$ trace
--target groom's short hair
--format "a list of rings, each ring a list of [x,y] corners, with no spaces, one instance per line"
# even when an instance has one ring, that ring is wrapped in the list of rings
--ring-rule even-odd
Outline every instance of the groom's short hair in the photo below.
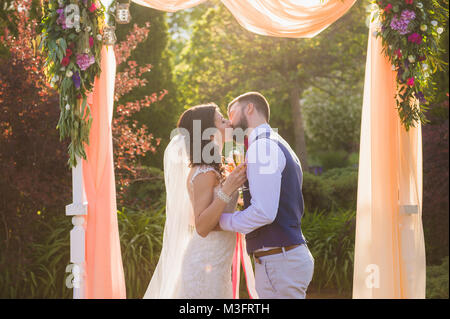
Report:
[[[232,105],[238,102],[242,104],[245,104],[252,103],[259,113],[263,114],[268,122],[270,117],[270,109],[268,101],[266,99],[261,93],[257,92],[247,92],[237,97],[230,102],[227,109],[228,113]]]

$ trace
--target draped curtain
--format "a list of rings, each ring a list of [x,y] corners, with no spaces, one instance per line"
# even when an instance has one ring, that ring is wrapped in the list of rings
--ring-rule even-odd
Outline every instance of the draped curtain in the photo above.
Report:
[[[425,294],[425,258],[421,217],[422,183],[421,131],[419,127],[406,132],[400,123],[394,100],[395,76],[386,58],[382,55],[380,42],[369,35],[369,41],[362,122],[359,172],[353,298],[423,298]],[[86,238],[88,298],[125,297],[123,273],[117,225],[111,134],[111,124],[115,62],[112,50],[108,51],[102,50],[102,73],[93,93],[92,114],[95,120],[90,135],[91,145],[87,148],[88,164],[83,163],[89,209]],[[222,0],[222,2],[245,29],[261,35],[296,38],[314,37],[347,12],[357,0]],[[160,10],[172,12],[193,7],[207,0],[133,0],[135,3]]]
[[[375,23],[372,23],[369,33],[363,103],[358,182],[357,213],[355,244],[353,298],[425,298],[425,251],[422,224],[422,145],[420,124],[407,132],[401,124],[394,97],[396,88],[395,80],[396,74],[388,60],[382,53],[381,39],[374,37]]]
[[[93,119],[89,137],[89,145],[85,147],[87,160],[83,160],[83,176],[88,207],[88,213],[86,217],[86,227],[85,250],[86,254],[85,279],[85,297],[89,299],[100,298],[126,298],[125,284],[118,228],[112,139],[111,125],[113,113],[114,97],[115,69],[116,65],[113,47],[104,45],[101,52],[101,72],[100,77],[95,79],[93,92],[87,97]]]

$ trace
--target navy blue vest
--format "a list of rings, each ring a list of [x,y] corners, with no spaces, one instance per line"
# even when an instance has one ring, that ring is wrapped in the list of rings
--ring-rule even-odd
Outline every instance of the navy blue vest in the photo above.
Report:
[[[306,240],[303,235],[301,229],[301,220],[304,210],[304,204],[302,192],[302,182],[303,176],[301,166],[296,157],[293,157],[289,149],[280,141],[270,136],[270,132],[266,132],[256,137],[256,139],[263,138],[269,138],[276,142],[284,154],[286,159],[286,164],[282,173],[280,197],[277,215],[273,223],[261,227],[245,235],[246,241],[246,245],[248,253],[252,252],[263,247],[283,247],[298,244],[305,244]],[[251,196],[248,182],[245,182],[243,194],[244,204],[244,208],[250,207]]]

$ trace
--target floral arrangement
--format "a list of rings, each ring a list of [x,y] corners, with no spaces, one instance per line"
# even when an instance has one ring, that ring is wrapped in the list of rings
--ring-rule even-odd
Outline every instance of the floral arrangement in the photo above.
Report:
[[[419,122],[427,123],[424,113],[428,108],[430,103],[433,89],[430,78],[431,74],[443,68],[444,63],[440,58],[439,39],[444,30],[443,26],[438,22],[448,20],[448,9],[444,3],[434,0],[377,0],[373,2],[378,7],[373,19],[378,19],[380,26],[375,35],[382,38],[383,52],[391,61],[393,70],[397,70],[397,106],[401,120],[407,130]]]
[[[57,126],[60,132],[60,138],[71,137],[69,148],[69,166],[77,166],[76,155],[85,158],[84,143],[89,144],[89,133],[92,119],[86,97],[93,88],[95,77],[98,77],[101,71],[100,64],[101,49],[103,41],[101,32],[104,22],[104,7],[100,2],[92,0],[49,0],[44,3],[43,9],[44,13],[39,29],[41,35],[38,39],[40,49],[46,58],[44,71],[51,86],[58,90],[60,96],[59,101],[61,114]]]

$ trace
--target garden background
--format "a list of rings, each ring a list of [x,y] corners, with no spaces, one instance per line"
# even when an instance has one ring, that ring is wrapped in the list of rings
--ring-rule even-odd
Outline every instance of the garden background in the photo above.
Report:
[[[366,23],[368,1],[360,0],[340,19],[313,39],[293,39],[259,36],[243,29],[219,1],[210,1],[191,9],[173,13],[166,13],[131,4],[132,23],[118,26],[115,50],[117,62],[113,135],[119,228],[128,298],[142,298],[158,260],[164,224],[165,193],[162,166],[163,153],[171,131],[184,108],[211,101],[217,103],[225,114],[226,105],[233,97],[250,90],[260,91],[267,97],[271,106],[271,124],[294,148],[301,160],[304,173],[303,190],[306,208],[302,227],[316,262],[314,276],[308,291],[308,298],[351,298],[353,266],[359,141],[364,74],[368,31]],[[56,126],[59,117],[58,96],[46,83],[42,73],[43,59],[35,48],[36,25],[42,15],[39,0],[3,0],[0,9],[0,298],[72,298],[72,290],[65,287],[66,267],[69,263],[69,234],[72,224],[64,212],[72,197],[71,171],[66,164],[68,141],[60,141]],[[448,228],[449,224],[448,161],[448,64],[444,71],[435,73],[432,79],[438,86],[427,114],[430,123],[423,126],[424,199],[423,212],[427,268],[427,298],[448,298]],[[448,19],[441,38],[442,59],[448,63]],[[30,11],[14,6],[31,2]],[[245,283],[241,281],[241,295],[246,298]],[[448,7],[448,1],[442,0],[439,4]]]

